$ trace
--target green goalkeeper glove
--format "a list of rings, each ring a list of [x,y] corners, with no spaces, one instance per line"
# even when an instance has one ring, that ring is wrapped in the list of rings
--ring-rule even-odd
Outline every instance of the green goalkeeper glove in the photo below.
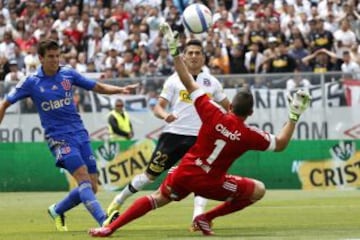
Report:
[[[180,52],[178,48],[179,39],[178,38],[178,32],[173,32],[169,24],[165,22],[161,23],[160,24],[160,30],[163,35],[166,42],[169,48],[170,54],[174,57],[179,55],[180,53]]]
[[[298,90],[292,97],[290,94],[288,95],[289,107],[289,118],[293,121],[297,122],[300,117],[300,116],[309,106],[311,101],[311,97],[307,91],[302,90]]]

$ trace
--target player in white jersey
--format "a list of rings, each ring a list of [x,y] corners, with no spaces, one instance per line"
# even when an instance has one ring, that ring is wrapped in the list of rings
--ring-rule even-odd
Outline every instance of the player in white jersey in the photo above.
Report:
[[[127,198],[141,189],[146,185],[152,182],[162,173],[177,163],[193,145],[195,142],[201,125],[201,121],[186,89],[181,82],[177,74],[173,73],[165,82],[157,104],[153,109],[155,116],[163,120],[167,123],[161,135],[145,172],[135,176],[130,183],[114,199],[108,208],[108,213],[118,210]],[[193,38],[186,44],[183,55],[185,63],[189,71],[197,82],[208,95],[212,97],[214,101],[218,103],[225,109],[229,109],[230,103],[226,96],[220,83],[216,78],[208,73],[202,72],[202,68],[205,63],[205,55],[203,51],[202,42]],[[196,195],[194,202],[194,209],[193,218],[202,213],[206,204],[206,199]],[[167,112],[169,106],[173,111]],[[194,231],[198,229],[190,229]]]

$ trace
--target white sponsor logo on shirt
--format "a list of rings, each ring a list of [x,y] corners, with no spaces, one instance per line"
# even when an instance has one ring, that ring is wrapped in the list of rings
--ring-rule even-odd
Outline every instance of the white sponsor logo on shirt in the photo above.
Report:
[[[233,132],[229,131],[226,127],[221,124],[217,124],[215,127],[216,131],[220,132],[223,135],[233,141],[236,141],[234,140],[240,141],[240,139],[241,133],[236,130],[234,131],[236,132]]]
[[[48,111],[58,109],[65,106],[66,105],[70,105],[72,102],[72,98],[62,98],[64,99],[55,100],[45,101],[41,103],[41,107],[44,111]]]

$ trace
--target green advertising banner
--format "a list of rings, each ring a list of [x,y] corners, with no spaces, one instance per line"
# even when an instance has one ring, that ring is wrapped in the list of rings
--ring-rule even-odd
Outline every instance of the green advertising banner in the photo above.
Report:
[[[360,152],[355,148],[359,145],[360,141],[323,141],[315,140],[313,141],[292,141],[284,152],[277,153],[271,152],[248,152],[234,163],[229,172],[232,174],[254,178],[263,181],[268,189],[327,189],[360,188]],[[73,187],[75,183],[69,174],[55,167],[55,162],[47,147],[46,143],[1,143],[0,148],[0,191],[63,191]],[[105,142],[93,142],[92,145],[98,164],[100,189],[110,191],[116,191],[122,189],[135,175],[144,171],[155,147],[155,142],[147,139],[136,141],[126,141],[111,143]],[[166,174],[163,174],[152,184],[145,189],[155,189],[160,183]]]

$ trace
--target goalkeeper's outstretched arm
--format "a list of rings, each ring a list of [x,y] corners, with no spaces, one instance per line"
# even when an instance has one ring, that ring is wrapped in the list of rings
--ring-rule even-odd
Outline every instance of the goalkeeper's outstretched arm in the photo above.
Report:
[[[174,66],[176,71],[179,76],[180,79],[189,93],[191,93],[199,88],[201,87],[195,82],[193,78],[188,71],[187,68],[184,63],[181,56],[179,55],[174,57]]]
[[[299,119],[301,114],[309,107],[311,101],[311,97],[307,91],[302,90],[298,90],[293,96],[289,95],[288,97],[289,105],[289,119],[288,121],[281,130],[276,136],[276,146],[275,151],[281,151],[285,149],[290,141],[295,129],[296,123]]]
[[[170,54],[173,56],[175,69],[180,79],[189,93],[191,93],[197,89],[201,87],[196,83],[191,75],[188,71],[187,68],[184,63],[182,57],[178,48],[178,34],[175,32],[173,32],[169,24],[165,22],[164,22],[160,24],[160,30],[162,33],[166,41],[169,48]]]

